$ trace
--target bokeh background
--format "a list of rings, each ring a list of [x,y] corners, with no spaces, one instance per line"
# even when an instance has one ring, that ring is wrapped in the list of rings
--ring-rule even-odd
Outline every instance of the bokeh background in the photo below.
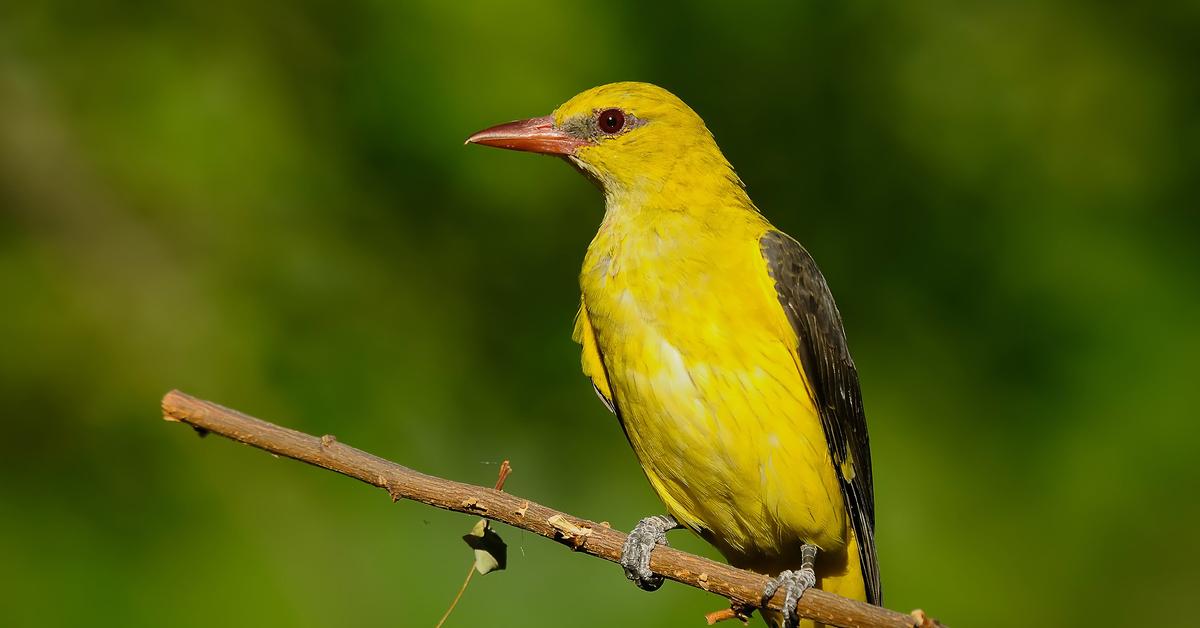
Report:
[[[171,387],[369,450],[427,472],[487,485],[505,457],[513,461],[510,491],[626,530],[640,516],[661,511],[617,426],[581,375],[570,329],[577,304],[576,269],[603,210],[598,192],[558,160],[461,146],[468,133],[497,122],[546,113],[579,90],[614,80],[649,80],[673,89],[706,119],[765,214],[814,252],[838,297],[864,384],[875,457],[881,562],[888,606],[928,609],[954,626],[1187,625],[1200,581],[1197,356],[1200,352],[1200,271],[1197,163],[1200,158],[1200,9],[1192,2],[1117,5],[1067,0],[1003,3],[794,3],[778,7],[540,2],[131,2],[27,0],[0,4],[0,401],[4,433],[0,467],[0,591],[5,626],[433,626],[455,592],[472,557],[460,539],[474,519],[401,503],[354,481],[160,422],[157,401]],[[614,565],[573,555],[556,544],[501,526],[510,547],[509,571],[475,580],[448,626],[694,626],[720,599],[671,583],[654,596],[634,589]],[[679,532],[672,544],[712,555],[703,544]]]

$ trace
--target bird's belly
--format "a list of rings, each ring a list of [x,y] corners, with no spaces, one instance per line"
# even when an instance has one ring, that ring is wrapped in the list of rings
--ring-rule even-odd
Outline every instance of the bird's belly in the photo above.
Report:
[[[821,425],[789,348],[772,333],[744,323],[737,327],[712,316],[717,307],[693,311],[709,313],[700,321],[675,321],[686,334],[668,332],[662,326],[629,320],[618,334],[602,333],[600,339],[614,393],[628,437],[652,485],[672,515],[716,545],[731,562],[749,567],[787,559],[804,541],[828,550],[844,546],[846,525],[840,488],[833,470]]]

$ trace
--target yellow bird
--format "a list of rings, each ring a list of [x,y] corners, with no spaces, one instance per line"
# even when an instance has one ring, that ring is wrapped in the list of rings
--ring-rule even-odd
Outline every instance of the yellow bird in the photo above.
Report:
[[[650,551],[675,527],[687,527],[714,545],[735,566],[775,575],[763,599],[784,586],[790,611],[767,621],[794,627],[796,600],[811,586],[878,605],[882,600],[874,534],[874,507],[869,443],[857,372],[848,351],[839,312],[816,262],[799,243],[776,229],[761,215],[700,117],[676,96],[652,84],[624,82],[593,88],[569,100],[548,116],[498,125],[471,135],[469,143],[561,156],[604,190],[606,212],[586,255],[580,277],[582,300],[573,336],[582,346],[582,365],[600,397],[617,416],[648,479],[670,514],[644,518],[631,533],[621,561],[629,578],[648,590],[657,589],[663,578],[648,569]]]

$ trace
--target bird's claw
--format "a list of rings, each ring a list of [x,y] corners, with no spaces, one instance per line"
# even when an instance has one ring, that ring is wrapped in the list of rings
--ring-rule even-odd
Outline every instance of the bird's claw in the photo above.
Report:
[[[657,515],[643,518],[629,534],[623,547],[620,563],[624,569],[627,578],[633,581],[640,588],[647,591],[654,591],[661,587],[664,580],[662,576],[654,573],[649,568],[650,556],[656,544],[667,545],[666,531],[676,528],[678,524],[674,518],[668,515]]]
[[[775,578],[771,578],[763,592],[762,605],[764,609],[772,596],[782,587],[785,591],[785,598],[783,611],[784,619],[782,624],[784,628],[794,628],[798,626],[799,618],[796,611],[797,602],[806,590],[815,586],[816,582],[815,572],[812,567],[804,567],[797,570],[785,570]]]

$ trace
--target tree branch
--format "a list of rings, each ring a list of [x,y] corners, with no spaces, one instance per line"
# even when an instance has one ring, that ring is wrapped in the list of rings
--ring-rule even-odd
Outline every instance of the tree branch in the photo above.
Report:
[[[185,423],[202,432],[211,432],[260,449],[337,472],[388,491],[394,501],[409,499],[440,508],[485,517],[558,541],[576,551],[617,563],[627,535],[607,526],[563,513],[508,493],[430,476],[340,443],[330,435],[318,437],[281,427],[173,390],[162,399],[163,419]],[[757,608],[768,578],[661,545],[652,551],[650,568],[669,579],[723,596],[736,608]],[[923,625],[918,618],[811,588],[798,601],[799,616],[846,628],[913,628]],[[769,601],[769,608],[782,609],[785,592],[781,590]]]

